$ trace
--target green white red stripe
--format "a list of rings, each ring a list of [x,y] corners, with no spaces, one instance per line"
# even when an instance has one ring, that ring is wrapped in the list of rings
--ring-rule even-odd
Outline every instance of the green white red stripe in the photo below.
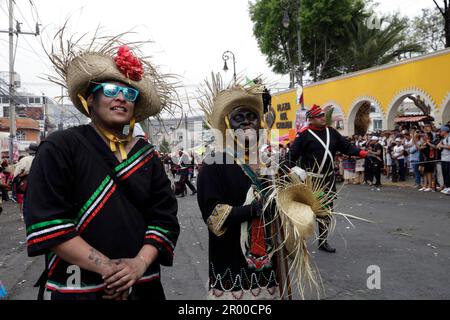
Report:
[[[159,273],[155,273],[153,274],[141,277],[136,283],[143,283],[152,281],[156,279],[160,278],[160,274]]]
[[[41,242],[66,234],[72,232],[75,228],[74,222],[72,220],[62,219],[57,219],[44,222],[37,223],[26,229],[28,234],[27,239],[27,245],[32,245]]]
[[[101,184],[79,212],[78,218],[77,229],[81,234],[90,222],[99,212],[105,204],[106,202],[116,190],[116,186],[110,176],[107,176]]]
[[[129,159],[124,162],[115,168],[115,172],[117,172],[117,176],[120,180],[124,180],[131,176],[135,172],[144,165],[150,161],[153,157],[154,153],[153,154],[154,149],[151,145],[147,145],[137,152]]]
[[[97,285],[77,286],[69,286],[61,284],[51,280],[47,280],[45,287],[49,290],[53,291],[57,291],[63,293],[87,293],[103,291],[106,286],[105,283]],[[141,277],[136,283],[138,284],[141,283],[149,282],[154,280],[160,278],[160,273],[155,273]]]
[[[146,232],[145,239],[152,239],[156,241],[162,245],[173,255],[173,252],[175,247],[173,243],[168,237],[170,233],[169,231],[160,227],[154,226],[149,226],[147,231]]]
[[[66,286],[55,282],[50,280],[48,280],[45,286],[48,290],[61,292],[62,293],[86,293],[102,291],[105,288],[106,284],[104,283],[99,285],[77,286]]]

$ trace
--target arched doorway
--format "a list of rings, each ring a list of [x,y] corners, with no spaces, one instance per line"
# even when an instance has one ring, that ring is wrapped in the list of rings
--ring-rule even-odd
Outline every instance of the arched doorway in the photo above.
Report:
[[[391,130],[395,129],[401,119],[395,119],[405,116],[421,116],[419,115],[435,117],[435,105],[430,96],[423,91],[418,89],[408,89],[396,95],[390,104],[388,108],[387,125],[387,129]]]
[[[448,97],[442,106],[443,107],[442,112],[442,124],[446,124],[450,122],[450,94],[449,92]]]
[[[349,136],[355,134],[360,135],[364,135],[368,132],[372,132],[384,129],[383,113],[380,105],[378,101],[372,97],[360,97],[352,104],[347,121],[347,133]]]

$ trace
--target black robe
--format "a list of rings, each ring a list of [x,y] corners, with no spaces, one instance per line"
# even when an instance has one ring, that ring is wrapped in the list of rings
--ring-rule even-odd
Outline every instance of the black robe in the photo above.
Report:
[[[327,136],[325,128],[321,129],[318,129],[310,127],[304,127],[297,135],[286,157],[287,161],[285,165],[290,168],[296,165],[296,161],[300,160],[300,167],[305,170],[311,172],[324,175],[328,188],[335,190],[335,183],[334,167],[332,159],[328,156],[321,172],[318,172],[323,158],[326,154],[324,146],[307,130],[310,129],[326,144],[326,138]],[[330,137],[329,150],[334,160],[337,151],[350,156],[361,156],[361,150],[357,148],[353,145],[334,128],[329,127]]]
[[[80,236],[90,245],[111,259],[126,258],[134,258],[138,253],[144,244],[151,244],[159,250],[158,259],[148,269],[133,288],[153,287],[162,289],[160,282],[160,265],[171,266],[173,262],[173,252],[179,233],[179,226],[177,218],[177,202],[160,160],[150,144],[141,138],[128,154],[128,159],[120,163],[102,139],[91,126],[87,125],[53,133],[40,146],[29,175],[29,184],[24,205],[24,214],[27,230],[27,246],[29,256],[46,255],[47,289],[60,294],[87,294],[98,293],[97,298],[103,292],[104,282],[99,274],[81,269],[81,286],[75,287],[67,285],[69,264],[55,255],[50,249],[76,236]],[[71,130],[75,130],[86,138],[111,170],[107,170]],[[148,292],[148,294],[160,297],[162,292],[156,293]],[[111,178],[114,171],[115,179]]]

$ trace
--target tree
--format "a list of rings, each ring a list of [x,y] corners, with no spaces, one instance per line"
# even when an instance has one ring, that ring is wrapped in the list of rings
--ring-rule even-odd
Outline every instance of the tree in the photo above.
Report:
[[[444,29],[445,35],[446,47],[450,47],[450,1],[448,0],[442,0],[443,7],[440,6],[436,0],[433,0],[437,8],[443,17],[444,19]]]
[[[257,0],[254,4],[249,3],[250,17],[254,24],[253,32],[262,53],[267,56],[267,61],[275,73],[285,74],[298,67],[297,40],[296,36],[300,21],[302,44],[302,58],[305,67],[311,75],[314,81],[341,74],[338,65],[335,59],[337,48],[342,47],[346,40],[345,28],[350,24],[365,19],[367,15],[364,10],[366,4],[361,0],[302,0],[300,14],[297,0]],[[287,29],[282,26],[283,15],[287,9],[290,23]],[[291,82],[294,74],[291,72]]]
[[[432,52],[440,50],[445,48],[445,32],[442,27],[444,24],[444,20],[442,16],[437,8],[433,9],[422,9],[422,14],[413,18],[410,23],[409,30],[408,29],[409,36],[413,41],[420,44],[427,53]]]
[[[302,32],[302,44],[304,60],[307,62],[307,69],[311,74],[313,81],[324,79],[342,74],[341,67],[338,59],[338,52],[343,48],[345,49],[349,41],[346,31],[351,25],[365,20],[368,16],[364,1],[360,0],[302,0],[302,5],[300,17]]]
[[[163,138],[160,145],[160,149],[161,153],[170,153],[171,151],[169,142],[166,140],[164,136],[163,137]]]
[[[282,1],[278,0],[260,0],[253,4],[249,2],[249,7],[250,17],[254,24],[253,28],[253,32],[262,53],[267,56],[267,61],[275,73],[282,74],[290,73],[292,62],[290,58],[295,55],[294,47],[295,45],[294,38],[288,35],[295,33],[295,24],[291,23],[288,29],[283,27],[282,22],[284,11]],[[286,2],[294,3],[290,0]],[[292,81],[292,73],[291,75],[291,83]]]
[[[379,28],[369,28],[366,22],[359,21],[352,25],[346,28],[346,36],[348,43],[337,51],[336,56],[338,61],[338,65],[342,68],[341,72],[353,72],[375,66],[389,63],[400,59],[405,53],[423,52],[422,47],[418,43],[413,43],[406,39],[406,32],[408,28],[408,20],[395,15],[386,20],[390,21],[383,27],[386,17],[380,20]]]

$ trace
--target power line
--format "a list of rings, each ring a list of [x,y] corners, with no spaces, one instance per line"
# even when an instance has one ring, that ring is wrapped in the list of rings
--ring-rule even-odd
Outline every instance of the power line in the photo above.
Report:
[[[23,38],[24,40],[31,49],[34,54],[38,57],[45,66],[50,67],[50,64],[49,66],[48,61],[44,61],[42,56],[36,52],[36,50],[31,45],[25,37]]]
[[[36,53],[32,51],[23,46],[19,45],[21,46],[18,45],[18,47],[30,53],[34,54]],[[8,40],[5,40],[0,38],[0,41],[8,43]]]
[[[9,13],[4,9],[6,8],[0,7],[2,11],[6,14],[7,17],[9,17]]]
[[[25,16],[20,9],[20,8],[16,3],[15,9],[16,7],[19,13],[25,21],[25,22],[30,29],[31,30],[33,30],[33,26],[32,28],[28,22],[28,20]],[[17,19],[16,22],[18,22]]]
[[[32,0],[29,0],[29,1],[31,5],[31,11],[34,19],[33,9],[36,14],[36,17],[35,22],[41,25],[42,26],[44,26],[44,25],[40,17],[37,7]],[[42,34],[45,33],[48,42],[50,43],[54,42],[53,41],[46,28],[44,27],[43,27],[41,31],[41,35],[40,35],[42,38]]]

